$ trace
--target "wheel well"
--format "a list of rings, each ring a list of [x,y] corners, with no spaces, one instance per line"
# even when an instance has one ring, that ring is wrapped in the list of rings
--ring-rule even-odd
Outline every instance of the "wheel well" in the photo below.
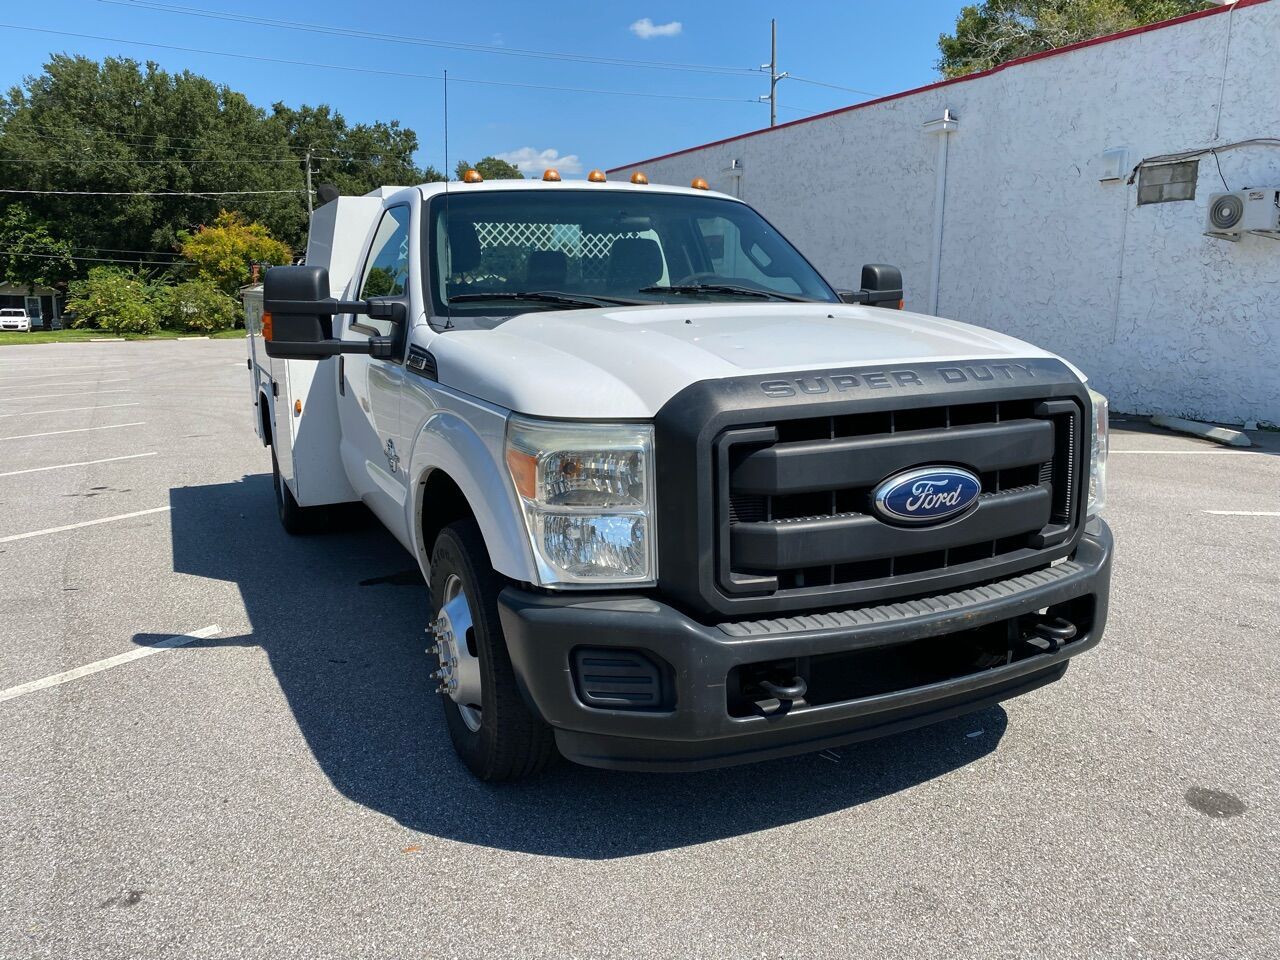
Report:
[[[259,397],[258,408],[261,426],[261,432],[264,446],[270,446],[272,442],[272,427],[269,402],[265,392],[260,392]]]
[[[433,470],[423,482],[422,501],[422,544],[427,556],[431,554],[436,539],[445,526],[461,518],[473,516],[473,512],[465,496],[454,480],[442,470]]]

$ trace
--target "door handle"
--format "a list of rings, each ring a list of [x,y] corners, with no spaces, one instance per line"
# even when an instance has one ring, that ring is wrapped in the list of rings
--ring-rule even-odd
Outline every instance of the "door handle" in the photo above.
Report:
[[[338,390],[340,395],[345,395],[345,357],[340,354],[338,358]]]

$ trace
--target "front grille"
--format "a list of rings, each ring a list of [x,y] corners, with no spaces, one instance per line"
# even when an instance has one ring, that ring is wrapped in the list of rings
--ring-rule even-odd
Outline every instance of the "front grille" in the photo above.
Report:
[[[1020,398],[1000,401],[929,406],[804,418],[726,430],[715,439],[719,525],[717,549],[720,585],[728,594],[784,596],[852,585],[871,589],[899,586],[907,593],[937,576],[983,570],[994,563],[1033,562],[1040,553],[1070,538],[1076,521],[1076,486],[1083,419],[1080,405],[1072,399]],[[921,465],[954,465],[968,468],[981,478],[978,506],[960,518],[932,526],[906,529],[886,522],[871,510],[872,490],[889,476]]]
[[[1015,576],[1067,557],[1083,535],[1088,396],[1076,373],[1056,358],[1039,357],[1003,362],[915,362],[901,365],[847,367],[697,381],[670,398],[655,416],[659,590],[663,596],[699,617],[726,619],[843,609],[922,598]],[[966,467],[980,479],[980,501],[967,512],[937,525],[901,526],[883,521],[871,506],[871,491],[886,479],[918,466]]]

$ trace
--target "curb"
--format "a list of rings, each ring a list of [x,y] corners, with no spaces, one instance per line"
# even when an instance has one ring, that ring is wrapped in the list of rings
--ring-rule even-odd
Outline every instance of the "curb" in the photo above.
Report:
[[[1240,447],[1249,447],[1253,445],[1251,440],[1241,431],[1186,419],[1161,415],[1157,415],[1150,418],[1151,425],[1174,431],[1188,434],[1229,446]]]

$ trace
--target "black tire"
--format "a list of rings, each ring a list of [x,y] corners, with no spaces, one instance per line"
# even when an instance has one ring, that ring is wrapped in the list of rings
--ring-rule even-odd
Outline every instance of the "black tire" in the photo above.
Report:
[[[271,452],[274,491],[280,521],[286,532],[292,535],[304,535],[312,533],[319,529],[323,522],[326,512],[324,507],[303,508],[299,505],[281,475],[273,446]]]
[[[510,781],[529,777],[546,767],[557,755],[552,729],[529,710],[519,692],[498,614],[497,597],[506,580],[493,570],[476,521],[468,519],[452,522],[439,534],[432,552],[430,584],[434,617],[438,617],[446,583],[452,575],[461,580],[473,621],[472,638],[480,665],[482,696],[479,730],[473,731],[464,720],[458,705],[448,695],[440,694],[450,738],[460,758],[476,777],[485,781]]]

